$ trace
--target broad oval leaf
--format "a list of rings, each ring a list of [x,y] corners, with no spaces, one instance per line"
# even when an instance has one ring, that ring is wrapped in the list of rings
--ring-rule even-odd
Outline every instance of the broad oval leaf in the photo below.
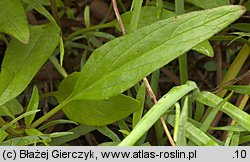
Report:
[[[55,49],[58,44],[59,37],[59,33],[58,28],[51,24],[39,26],[31,26],[31,33],[30,40],[28,44],[23,44],[18,41],[14,39],[11,41],[6,50],[4,58],[2,64],[0,78],[0,106],[11,100],[20,94],[26,87],[41,67],[46,61],[50,56]]]
[[[29,28],[25,12],[21,2],[19,1],[21,0],[1,0],[0,3],[0,32],[3,32],[9,34],[13,36],[17,39],[23,43],[28,43],[29,41],[29,34],[30,36]]]
[[[96,100],[105,99],[118,94],[133,86],[137,82],[157,69],[165,65],[189,50],[196,45],[207,39],[240,17],[245,12],[245,8],[241,6],[224,6],[208,10],[192,12],[190,13],[158,21],[152,24],[139,29],[132,33],[122,37],[113,40],[94,51],[88,61],[83,68],[74,88],[71,99],[87,99]]]
[[[91,101],[87,100],[76,100],[72,101],[63,107],[63,111],[67,117],[71,120],[81,124],[96,126],[103,126],[115,122],[124,118],[131,114],[139,109],[140,103],[136,100],[127,96],[121,94],[110,98],[110,99],[106,100]],[[72,93],[75,83],[78,78],[80,73],[75,72],[64,79],[60,85],[58,90],[56,94],[56,97],[59,101],[61,103]]]
[[[217,7],[225,5],[230,5],[230,1],[228,0],[208,0],[204,1],[198,0],[185,0],[188,2],[196,6],[200,7],[204,9],[208,9]]]

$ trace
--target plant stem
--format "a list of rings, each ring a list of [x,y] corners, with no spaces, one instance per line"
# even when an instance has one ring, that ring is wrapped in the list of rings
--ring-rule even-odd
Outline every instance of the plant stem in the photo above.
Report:
[[[55,0],[50,0],[50,3],[52,14],[58,25],[61,27],[60,23],[60,19],[59,18],[57,9],[56,2]]]
[[[31,124],[30,128],[35,128],[41,124],[54,115],[58,112],[67,104],[72,100],[67,99],[53,109],[46,114],[44,115],[33,123],[34,124]],[[70,98],[69,96],[68,98]]]
[[[188,79],[188,73],[187,58],[187,54],[185,54],[181,55],[178,59],[179,63],[180,75],[180,80],[181,84],[187,83],[186,82]],[[185,13],[184,8],[184,0],[175,0],[175,10],[177,14],[178,15],[183,14]]]
[[[24,133],[24,130],[18,130],[14,129],[11,127],[10,127],[5,130],[7,133],[15,136],[20,135]],[[2,117],[0,117],[0,125],[2,128],[5,124],[6,126],[6,123]]]
[[[113,22],[108,22],[110,23],[101,24],[93,26],[91,26],[88,28],[81,29],[74,32],[68,35],[65,40],[70,40],[78,35],[79,35],[88,31],[99,29],[113,27],[115,26]]]

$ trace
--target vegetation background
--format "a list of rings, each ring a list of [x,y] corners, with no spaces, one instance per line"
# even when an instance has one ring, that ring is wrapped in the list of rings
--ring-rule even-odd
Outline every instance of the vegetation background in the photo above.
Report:
[[[0,145],[22,146],[27,145],[38,145],[117,146],[135,145],[152,146],[173,145],[185,146],[228,146],[249,145],[250,139],[250,104],[249,100],[250,90],[250,55],[249,41],[250,33],[250,0],[209,0],[205,1],[195,0],[66,0],[0,0],[0,50],[1,62],[0,85]]]

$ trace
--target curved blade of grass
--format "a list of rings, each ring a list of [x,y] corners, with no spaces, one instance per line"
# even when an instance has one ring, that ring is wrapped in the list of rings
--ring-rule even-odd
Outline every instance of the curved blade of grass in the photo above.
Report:
[[[140,109],[137,111],[133,113],[133,124],[132,122],[133,126],[132,125],[133,129],[141,119],[143,114],[144,107],[145,101],[146,87],[145,83],[142,83],[142,84],[139,89],[136,97],[137,100],[140,101]]]
[[[179,86],[173,88],[158,101],[147,113],[140,121],[127,137],[118,145],[121,146],[127,146],[134,145],[140,137],[142,137],[153,125],[166,111],[172,107],[175,103],[189,92],[197,88],[196,84],[194,82],[188,81],[186,84]]]
[[[193,142],[199,146],[218,146],[217,142],[216,142],[211,138],[203,132],[198,128],[193,125],[192,123],[188,122],[187,121],[185,129],[186,133],[186,137]],[[176,115],[169,115],[167,119],[167,120],[170,125],[174,126],[175,123],[174,122],[176,117],[174,116]]]
[[[159,21],[143,28],[139,29],[132,33],[122,37],[113,40],[94,51],[88,61],[83,68],[74,88],[71,99],[87,99],[95,100],[106,99],[120,93],[129,88],[143,78],[157,69],[165,65],[189,50],[194,46],[207,39],[218,32],[241,16],[246,10],[241,6],[226,6],[213,9],[194,12]]]
[[[30,34],[29,28],[26,16],[25,11],[20,0],[1,0],[0,3],[0,28],[0,32],[4,32],[13,36],[18,40],[23,43],[27,44],[29,42],[29,38]]]
[[[107,127],[105,126],[101,127],[97,127],[97,129],[100,133],[109,138],[114,142],[120,142],[121,141],[119,137],[111,130]]]
[[[249,131],[250,131],[250,115],[228,102],[227,102],[221,107],[221,111],[222,111],[225,113],[240,124],[242,127]],[[210,92],[204,91],[203,92],[197,93],[194,97],[194,99],[201,103],[211,107],[216,107],[216,105],[217,105],[223,101],[223,99],[222,99],[216,95]]]
[[[37,129],[37,130],[41,131],[50,127],[60,124],[73,124],[78,125],[76,122],[68,120],[62,119],[57,119],[59,120],[54,120],[43,125]]]
[[[39,94],[38,90],[36,86],[34,86],[33,89],[33,91],[28,105],[26,111],[27,112],[34,110],[37,110],[38,109],[39,99]],[[26,126],[29,126],[32,122],[34,119],[36,114],[31,114],[33,115],[26,116],[24,119],[24,123],[25,121]]]
[[[186,125],[188,117],[188,97],[186,97],[184,101],[184,104],[180,115],[179,122],[178,130],[177,134],[176,145],[179,146],[186,146],[187,143],[186,138],[186,126],[188,125]]]
[[[240,85],[226,85],[228,86],[223,86],[223,89],[225,89],[233,91],[237,93],[243,94],[247,94],[250,95],[250,86],[248,85],[244,86]]]

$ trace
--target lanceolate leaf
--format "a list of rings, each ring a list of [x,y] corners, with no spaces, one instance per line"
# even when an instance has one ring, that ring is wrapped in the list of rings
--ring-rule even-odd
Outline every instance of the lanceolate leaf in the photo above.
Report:
[[[33,111],[31,110],[36,110],[38,109],[39,99],[39,94],[38,90],[36,86],[34,86],[33,89],[32,95],[30,99],[29,103],[27,107],[26,112]],[[31,114],[33,115],[26,116],[24,119],[26,126],[29,126],[32,122],[34,119],[36,114]]]
[[[194,12],[178,16],[155,22],[151,25],[146,26],[130,34],[113,40],[94,51],[82,70],[80,76],[77,81],[72,94],[73,99],[91,99],[95,100],[106,99],[122,92],[131,87],[141,79],[157,69],[165,65],[198,44],[207,39],[240,17],[245,11],[244,7],[240,6],[222,6],[214,9]]]
[[[200,0],[186,0],[186,1],[195,5],[204,9],[207,9],[221,6],[226,5],[230,5],[230,1],[228,0],[208,0],[204,1]]]
[[[149,25],[157,21],[158,20],[160,20],[172,17],[177,15],[175,12],[164,9],[160,9],[161,12],[160,13],[158,12],[159,8],[154,6],[143,6],[141,9],[137,29],[141,28],[147,25]],[[204,40],[204,41],[192,48],[196,51],[200,53],[201,53],[210,57],[213,57],[214,53],[213,49],[211,45],[208,40]],[[125,28],[128,33],[130,33],[131,32],[130,27],[130,21],[132,17],[133,13],[132,11],[128,11],[121,15],[121,18],[123,22]],[[117,20],[113,21],[113,22],[117,30],[121,30],[119,24]],[[158,15],[159,13],[159,17]]]
[[[55,49],[58,44],[59,37],[59,33],[58,28],[51,24],[40,26],[31,26],[31,35],[29,43],[25,45],[16,40],[12,40],[8,46],[4,57],[1,69],[0,80],[0,106],[11,100],[20,94],[26,87],[41,67],[46,61],[50,56]]]
[[[77,122],[81,124],[97,126],[103,126],[114,122],[122,119],[126,117],[132,113],[138,110],[141,104],[136,100],[127,96],[121,94],[110,98],[110,99],[106,100],[91,101],[87,100],[76,100],[69,103],[63,108],[63,111],[68,118],[73,121]],[[67,77],[67,78],[63,80],[56,95],[56,96],[61,104],[72,92],[76,81],[80,74],[75,72]]]
[[[29,34],[30,36],[29,28],[25,12],[21,2],[19,1],[21,0],[1,0],[0,3],[0,32],[4,32],[13,36],[17,39],[23,43],[28,43],[29,41]]]

